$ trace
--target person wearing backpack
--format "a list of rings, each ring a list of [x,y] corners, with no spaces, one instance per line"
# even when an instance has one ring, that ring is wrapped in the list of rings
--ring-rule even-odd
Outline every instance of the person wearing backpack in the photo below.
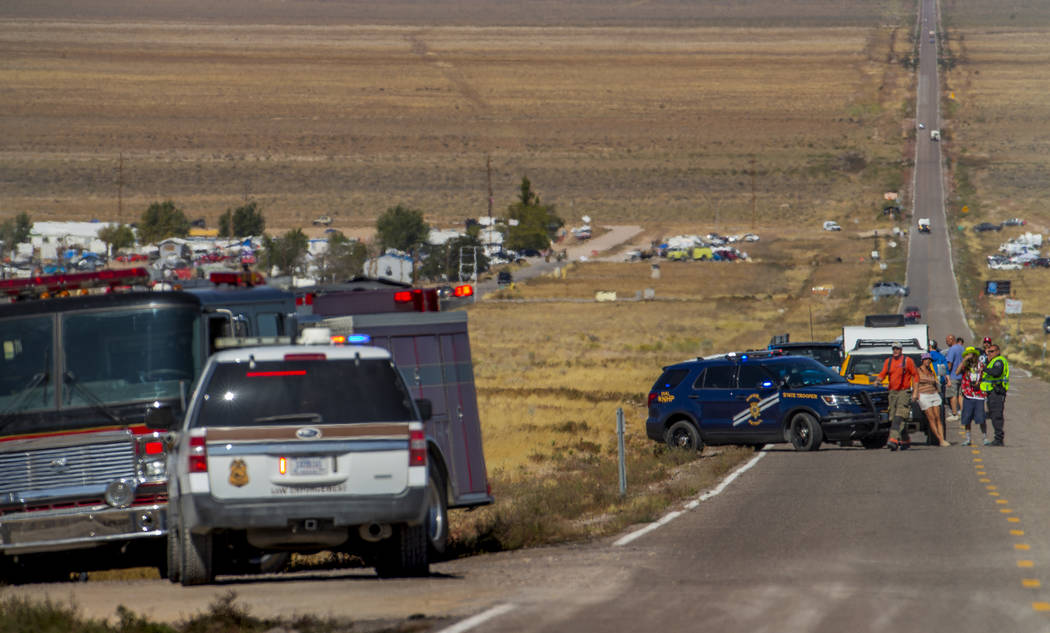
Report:
[[[914,362],[909,358],[903,355],[901,343],[895,341],[892,345],[892,355],[884,361],[883,369],[876,377],[878,383],[888,379],[889,398],[888,413],[892,421],[889,439],[886,446],[892,451],[903,450],[911,447],[905,418],[911,417],[912,389],[918,378],[917,372]]]
[[[988,360],[981,377],[980,387],[986,398],[988,414],[994,431],[994,439],[988,446],[1004,446],[1004,411],[1006,395],[1009,389],[1009,363],[1002,354],[999,346],[993,342],[986,349]]]

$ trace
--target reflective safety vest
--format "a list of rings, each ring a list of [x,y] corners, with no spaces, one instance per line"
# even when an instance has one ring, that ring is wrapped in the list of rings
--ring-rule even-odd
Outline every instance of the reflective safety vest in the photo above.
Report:
[[[1000,355],[989,361],[981,377],[980,388],[982,392],[991,392],[996,384],[1001,384],[1005,390],[1009,390],[1009,364],[1004,356]],[[1003,365],[1003,372],[1001,376],[996,379],[988,374],[988,370],[996,361],[1001,361]]]

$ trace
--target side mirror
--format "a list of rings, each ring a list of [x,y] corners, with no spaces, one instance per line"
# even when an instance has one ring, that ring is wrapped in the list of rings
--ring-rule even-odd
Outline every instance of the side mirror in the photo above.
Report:
[[[145,414],[145,423],[148,428],[156,430],[175,430],[177,422],[171,405],[160,405],[153,407],[147,407]]]
[[[422,422],[432,419],[432,403],[429,399],[423,398],[414,400],[419,411]]]
[[[848,373],[844,376],[848,379],[846,380],[853,381],[855,378],[855,374],[851,372],[849,373]]]

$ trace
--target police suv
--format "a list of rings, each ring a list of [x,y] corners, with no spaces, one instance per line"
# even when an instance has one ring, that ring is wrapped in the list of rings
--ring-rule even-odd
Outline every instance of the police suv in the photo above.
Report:
[[[284,552],[344,551],[362,556],[382,576],[427,575],[429,551],[443,552],[447,535],[447,509],[441,473],[428,464],[428,440],[423,426],[432,413],[429,399],[413,399],[387,349],[365,345],[337,346],[277,345],[226,350],[213,355],[204,368],[181,426],[161,409],[150,413],[150,425],[175,428],[181,432],[169,456],[169,579],[188,585],[212,582],[216,574],[250,571],[246,564],[230,568],[230,561],[261,560]]]
[[[833,370],[810,358],[780,355],[775,352],[733,353],[699,358],[667,366],[648,394],[649,417],[646,422],[647,437],[671,446],[699,450],[706,444],[758,445],[789,442],[799,451],[815,451],[825,441],[844,442],[859,440],[865,448],[879,448],[885,445],[890,427],[886,417],[887,391],[880,386],[860,386],[851,384]]]

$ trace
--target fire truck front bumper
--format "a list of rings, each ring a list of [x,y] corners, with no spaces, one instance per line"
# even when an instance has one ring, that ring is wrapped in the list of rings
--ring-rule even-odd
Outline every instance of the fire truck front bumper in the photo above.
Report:
[[[103,505],[67,509],[11,513],[0,516],[0,549],[4,554],[13,555],[87,548],[118,542],[138,539],[162,537],[166,535],[166,503],[119,508]]]

